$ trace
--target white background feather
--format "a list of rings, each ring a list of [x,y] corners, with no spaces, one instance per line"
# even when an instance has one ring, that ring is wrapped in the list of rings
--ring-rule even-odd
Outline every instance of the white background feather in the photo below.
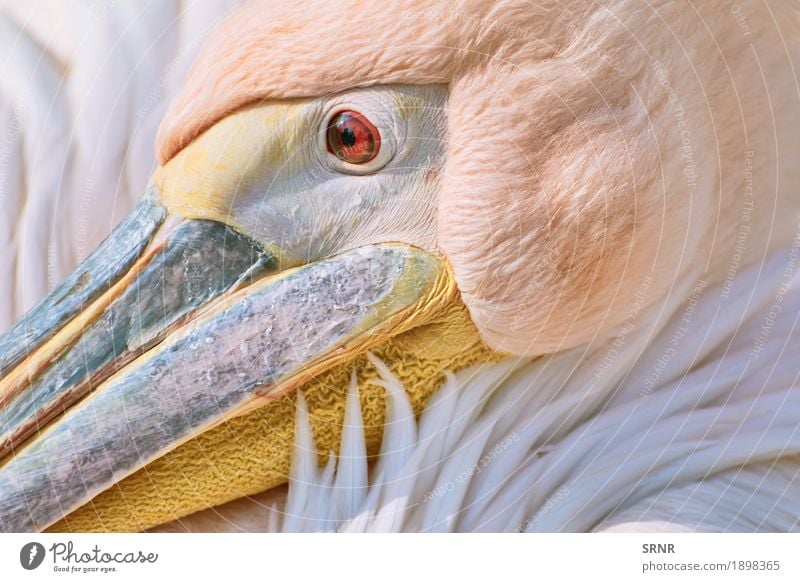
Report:
[[[4,329],[62,280],[110,231],[142,195],[154,165],[154,139],[158,124],[208,31],[239,1],[115,0],[0,0],[0,243],[0,331]]]

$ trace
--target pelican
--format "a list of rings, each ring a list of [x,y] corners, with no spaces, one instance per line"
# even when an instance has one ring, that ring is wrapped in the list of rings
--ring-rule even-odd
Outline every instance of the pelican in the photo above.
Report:
[[[254,0],[227,14],[206,40],[165,114],[156,135],[156,166],[136,206],[77,268],[0,338],[0,530],[9,531],[255,530],[260,531],[788,531],[800,528],[800,401],[798,313],[800,94],[796,71],[800,37],[800,5],[743,0],[727,6],[637,2],[393,1],[382,3]]]

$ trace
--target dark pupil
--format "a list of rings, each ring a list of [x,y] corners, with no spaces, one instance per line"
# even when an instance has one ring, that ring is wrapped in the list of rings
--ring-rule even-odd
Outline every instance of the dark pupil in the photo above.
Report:
[[[356,142],[356,136],[354,132],[349,128],[346,127],[341,129],[341,137],[340,137],[342,144],[346,147],[352,147]]]

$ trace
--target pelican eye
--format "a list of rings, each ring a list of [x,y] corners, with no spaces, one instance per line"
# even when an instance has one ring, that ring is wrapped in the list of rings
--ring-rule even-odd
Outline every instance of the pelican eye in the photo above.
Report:
[[[351,110],[339,112],[332,117],[326,130],[327,147],[328,151],[346,163],[357,164],[364,164],[372,160],[378,155],[380,148],[380,134],[376,127],[365,117],[359,113]]]

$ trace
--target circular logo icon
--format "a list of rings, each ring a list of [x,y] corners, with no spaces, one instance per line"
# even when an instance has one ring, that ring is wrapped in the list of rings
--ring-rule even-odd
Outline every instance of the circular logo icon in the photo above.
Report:
[[[43,545],[37,542],[30,542],[23,546],[20,552],[20,562],[23,568],[27,570],[33,570],[40,566],[45,557],[45,549]]]

